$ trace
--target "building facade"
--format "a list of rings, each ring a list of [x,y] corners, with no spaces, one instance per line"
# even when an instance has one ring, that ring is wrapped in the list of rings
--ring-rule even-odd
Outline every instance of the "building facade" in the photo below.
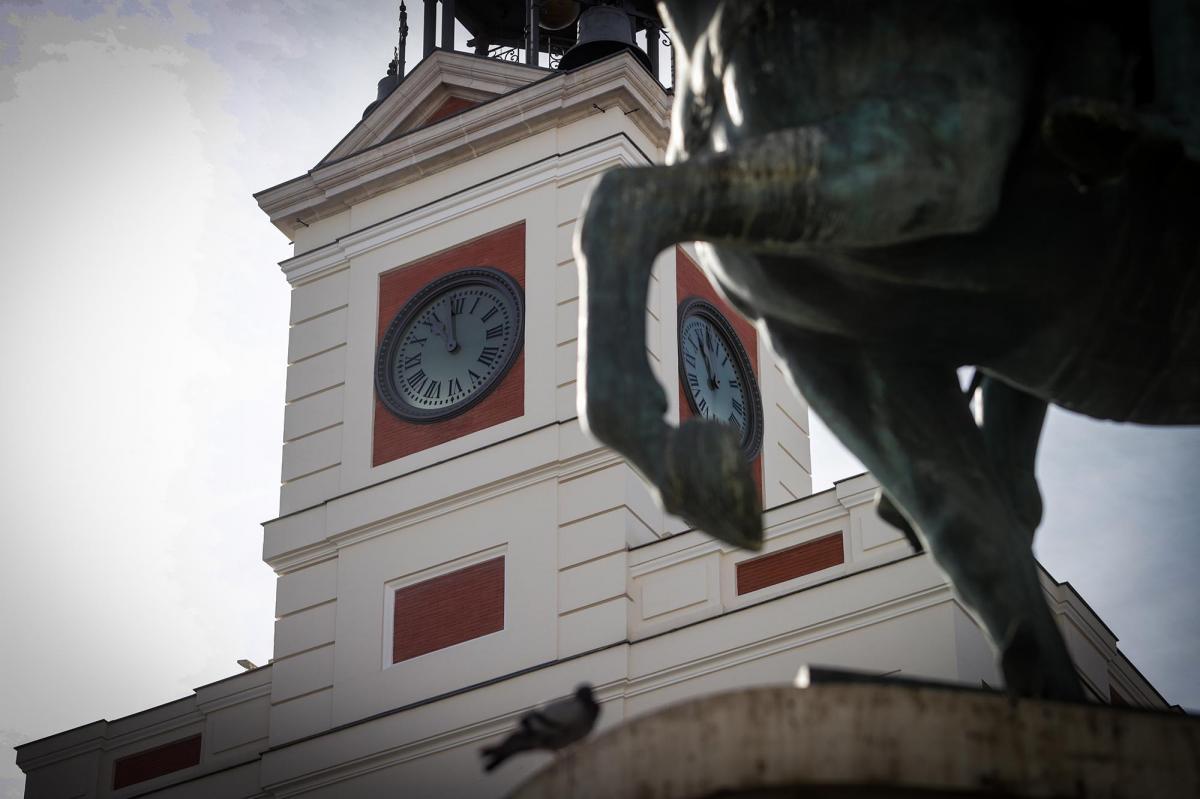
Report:
[[[296,255],[281,264],[292,294],[279,517],[265,524],[263,557],[278,575],[273,663],[198,689],[192,696],[112,722],[102,721],[24,745],[17,750],[29,797],[240,797],[499,796],[544,764],[548,754],[517,758],[485,776],[477,751],[509,731],[523,712],[590,681],[602,705],[601,728],[683,698],[745,685],[790,681],[804,662],[998,686],[992,651],[938,570],[873,513],[875,481],[865,474],[812,494],[808,409],[787,387],[769,347],[708,285],[687,247],[662,253],[656,264],[648,306],[647,351],[668,393],[672,421],[698,413],[681,368],[680,308],[701,299],[729,322],[727,350],[742,349],[757,386],[761,440],[752,450],[765,510],[766,545],[760,554],[731,549],[663,513],[633,468],[582,431],[575,408],[579,293],[572,243],[582,201],[596,177],[609,168],[662,162],[672,99],[636,56],[625,51],[566,72],[446,50],[434,50],[311,171],[256,196],[273,223],[294,241]],[[1116,639],[1072,589],[1044,575],[1046,591],[1090,692],[1098,699],[1159,707],[1165,702],[1118,650]],[[506,320],[488,357],[492,319]]]

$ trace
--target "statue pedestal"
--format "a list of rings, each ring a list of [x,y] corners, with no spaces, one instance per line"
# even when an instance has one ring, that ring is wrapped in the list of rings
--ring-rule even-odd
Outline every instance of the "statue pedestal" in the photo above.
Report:
[[[808,687],[756,687],[687,701],[630,720],[566,751],[513,793],[520,799],[600,798],[687,799],[694,797],[823,797],[1145,797],[1200,797],[1200,719],[1179,713],[1027,700],[1013,701],[1002,693],[896,680],[852,678],[834,682],[824,673]]]

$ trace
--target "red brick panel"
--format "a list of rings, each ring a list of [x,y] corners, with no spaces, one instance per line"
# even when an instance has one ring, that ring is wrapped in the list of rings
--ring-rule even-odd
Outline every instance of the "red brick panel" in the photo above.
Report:
[[[713,304],[730,323],[746,351],[757,380],[761,383],[757,352],[757,340],[756,329],[737,311],[728,305],[719,295],[700,268],[680,247],[676,247],[676,286],[678,304],[692,297],[699,297]],[[695,416],[688,404],[684,386],[681,379],[678,383],[680,423]],[[760,452],[752,465],[752,472],[759,489],[760,501],[762,496],[762,456]]]
[[[201,752],[201,734],[188,738],[172,742],[141,752],[118,759],[114,762],[113,783],[114,790],[155,778],[199,764]]]
[[[478,105],[480,101],[453,96],[449,96],[438,107],[422,124],[429,125]]]
[[[736,569],[737,594],[742,595],[843,563],[844,559],[842,533],[837,533],[790,548],[738,563]]]
[[[499,557],[397,590],[394,597],[393,662],[399,662],[501,630],[504,626],[504,557]]]
[[[376,396],[373,432],[372,465],[376,466],[521,416],[524,412],[524,348],[511,367],[486,398],[462,414],[438,422],[419,424],[398,419]],[[525,224],[520,222],[381,274],[379,284],[379,308],[376,349],[393,317],[408,300],[433,279],[459,269],[477,266],[490,266],[504,272],[525,288]]]

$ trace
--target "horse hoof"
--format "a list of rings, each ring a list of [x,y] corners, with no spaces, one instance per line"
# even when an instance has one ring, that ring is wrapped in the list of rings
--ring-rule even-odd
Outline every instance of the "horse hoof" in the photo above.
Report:
[[[880,489],[876,496],[876,513],[885,522],[901,531],[916,554],[924,552],[924,546],[908,521],[901,513],[889,496]]]
[[[1011,631],[1001,647],[1000,664],[1008,693],[1013,697],[1081,702],[1086,700],[1079,679],[1064,646],[1054,647],[1039,642],[1037,635],[1027,628],[1020,627]],[[1051,653],[1060,648],[1059,658],[1052,657]]]
[[[662,491],[664,505],[668,511],[681,516],[695,527],[724,542],[743,548],[757,550],[762,547],[763,539],[760,501],[757,488],[735,432],[729,426],[706,420],[689,420],[668,437]]]

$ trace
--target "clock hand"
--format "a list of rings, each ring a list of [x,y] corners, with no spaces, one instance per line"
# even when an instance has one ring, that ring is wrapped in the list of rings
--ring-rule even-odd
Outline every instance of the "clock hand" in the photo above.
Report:
[[[431,311],[432,320],[429,324],[432,333],[443,338],[446,344],[448,351],[452,351],[457,345],[449,326],[438,315],[436,311]]]
[[[699,350],[706,369],[706,377],[709,388],[713,389],[712,367],[707,354],[704,348],[700,335],[697,332],[696,341],[696,345]]]
[[[711,363],[710,357],[702,339],[697,334],[697,343],[701,351],[706,368],[710,388],[715,390],[720,387],[720,382],[717,378]]]
[[[458,348],[454,330],[454,321],[455,317],[451,304],[451,300],[448,296],[446,301],[449,324],[444,325],[446,346],[448,351],[452,352]]]
[[[435,312],[431,312],[432,320],[429,324],[432,333],[441,337],[445,338],[445,324],[440,319]]]
[[[711,389],[711,365],[709,364],[708,357],[704,350],[699,333],[696,333],[695,346],[699,350],[706,368],[706,376]]]

